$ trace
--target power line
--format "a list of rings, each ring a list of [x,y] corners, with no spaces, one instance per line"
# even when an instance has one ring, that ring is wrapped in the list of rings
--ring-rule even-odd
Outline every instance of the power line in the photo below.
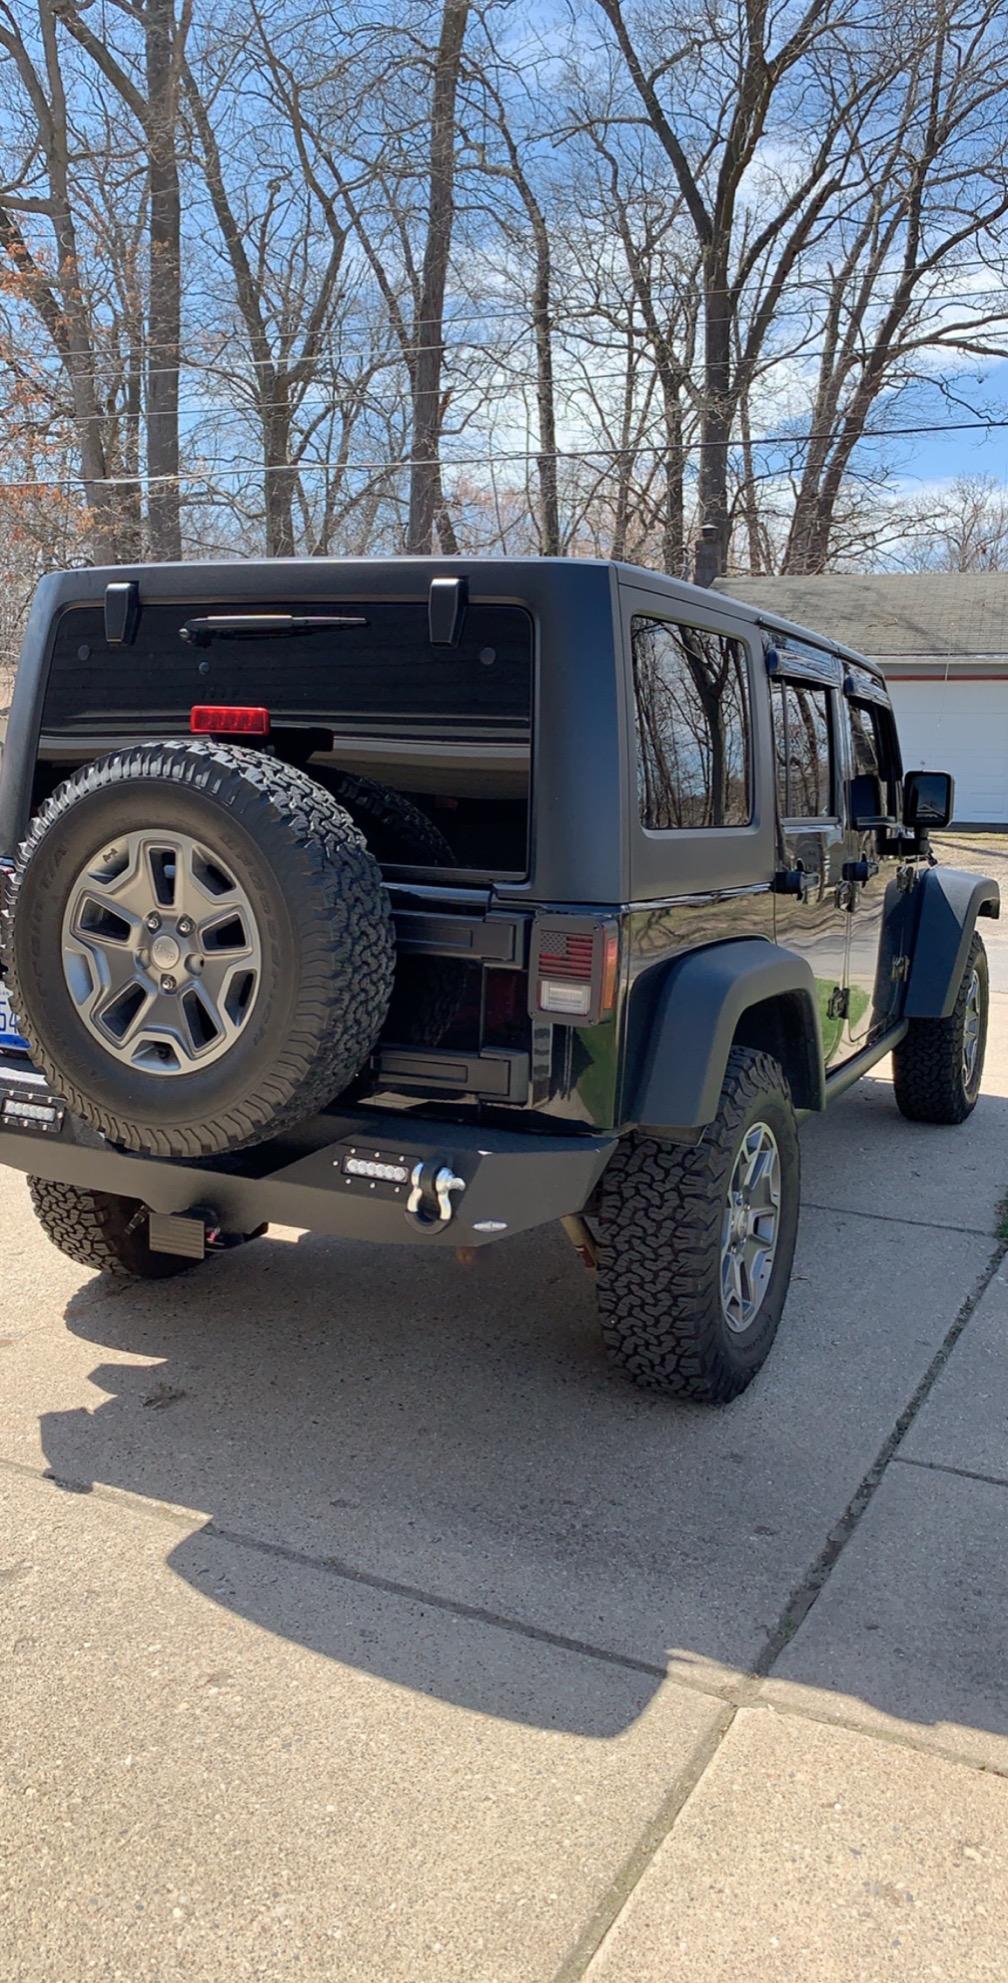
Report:
[[[281,409],[290,411],[294,419],[305,409],[340,408],[337,394],[319,396],[297,395],[296,389],[288,398],[264,400],[253,398],[221,406],[180,403],[176,411],[181,419],[250,418]],[[52,374],[36,373],[35,386],[64,378],[85,381],[95,387],[108,386],[113,374],[136,376],[136,368],[110,360],[104,371],[92,369],[72,373],[54,356],[35,362],[54,367]],[[202,368],[189,359],[181,359],[178,366],[139,368],[144,379],[192,374],[225,381],[234,386],[244,383],[241,371],[223,369],[211,362]],[[441,350],[449,362],[458,351],[484,352],[484,346],[473,339],[453,345],[446,340],[442,343],[390,351],[373,367],[372,377],[399,367],[406,352]],[[75,427],[131,418],[142,424],[145,413],[128,414],[122,406],[98,414],[67,415]],[[572,363],[588,362],[597,342],[586,352],[576,350],[580,334],[576,323],[552,334],[569,341],[576,347],[568,353]],[[626,365],[608,372],[592,368],[592,382],[624,386],[627,374]],[[651,358],[651,346],[646,336],[637,340],[633,355],[638,362]],[[684,374],[680,383],[702,390],[705,382],[696,374]],[[273,362],[242,357],[242,367],[255,368]],[[966,307],[966,299],[941,299],[950,307]],[[507,355],[491,354],[495,364],[506,366]],[[1004,320],[1008,326],[1008,286],[1004,293]],[[771,354],[764,362],[768,371],[777,362]],[[992,351],[986,355],[993,362],[1001,355]],[[979,334],[984,334],[985,325],[971,327]],[[968,300],[971,305],[980,299],[972,294]],[[353,380],[347,382],[352,397],[354,389]],[[525,327],[532,332],[530,320]]]
[[[451,332],[460,324],[483,324],[489,335],[499,323],[512,321],[531,331],[533,325],[531,306],[499,305],[491,299],[482,311],[463,317],[449,317],[442,340],[431,343],[396,343],[381,362],[391,364],[429,351],[482,348],[482,339],[452,339]],[[92,368],[75,376],[96,382],[108,372],[139,371],[147,378],[197,371],[212,374],[219,370],[221,354],[202,361],[180,356],[177,364],[151,367],[146,361],[149,353],[169,347],[160,342],[142,345],[139,350],[108,361],[104,373]],[[999,278],[992,270],[992,287],[956,293],[932,293],[914,298],[917,304],[934,310],[952,308],[980,308],[992,299],[1002,301],[1008,317],[1008,274]],[[603,311],[587,305],[566,314],[565,325],[550,324],[552,335],[577,336],[580,327],[609,321]],[[241,365],[246,370],[295,368],[304,361],[303,355],[258,359],[242,354]],[[826,273],[819,278],[789,279],[782,296],[786,297],[798,292],[821,293],[830,283]],[[67,369],[56,353],[46,353],[34,360],[41,368],[51,364],[61,374]],[[990,269],[989,262],[956,263],[954,273],[971,266]],[[884,273],[884,280],[899,286],[903,278],[896,270]],[[871,300],[881,305],[890,300],[873,285]],[[702,292],[709,296],[734,293],[734,285]],[[233,378],[234,372],[221,372],[221,376]],[[687,286],[700,287],[694,277]]]
[[[464,324],[494,322],[511,315],[527,320],[528,306],[500,302],[491,294],[484,306],[464,313],[453,313],[446,304],[446,329]],[[987,257],[970,257],[950,263],[946,272],[941,264],[936,264],[934,272],[937,280],[944,273],[956,277],[967,269],[985,269],[993,279],[991,293],[1003,293],[1008,283],[1008,267],[998,270]],[[819,292],[835,278],[827,269],[814,276],[788,276],[785,292],[804,291]],[[879,283],[892,283],[898,288],[907,277],[903,269],[889,268],[880,270],[874,280],[873,291]],[[702,288],[698,269],[682,271],[682,287]],[[736,293],[737,283],[711,286],[705,293],[711,296]],[[163,341],[145,341],[140,348],[141,356],[170,347]],[[674,297],[677,293],[669,284],[658,284],[652,292],[658,301],[668,288]],[[755,271],[743,286],[743,292],[759,272]],[[433,347],[416,345],[409,348],[419,351]],[[268,365],[272,360],[250,361]],[[928,299],[935,301],[946,300],[938,296]],[[384,301],[375,296],[374,302]]]
[[[431,464],[415,457],[363,463],[348,457],[331,462],[256,462],[223,467],[212,472],[193,469],[174,475],[136,475],[96,478],[91,485],[98,488],[145,487],[198,483],[207,488],[222,481],[270,473],[365,473],[387,475]],[[439,463],[443,472],[466,467],[489,468],[506,464],[537,463],[550,460],[595,462],[663,456],[669,449],[656,443],[625,447],[597,446],[589,449],[503,450],[494,454],[464,457],[446,456]],[[1008,428],[1008,418],[923,424],[864,431],[857,443],[969,431],[989,433]],[[803,448],[815,441],[833,441],[837,430],[813,431],[805,435],[783,434],[753,437],[749,445],[759,451],[772,446]],[[11,480],[0,483],[0,488],[20,492],[44,490],[70,490],[82,483],[83,477],[78,474],[54,479]],[[699,439],[681,443],[680,453],[697,454],[722,444]],[[728,442],[728,451],[738,451],[741,441]]]

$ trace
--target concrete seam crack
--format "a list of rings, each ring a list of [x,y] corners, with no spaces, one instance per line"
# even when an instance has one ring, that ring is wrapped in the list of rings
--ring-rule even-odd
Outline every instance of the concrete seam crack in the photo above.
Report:
[[[1001,1488],[1008,1488],[1008,1476],[1000,1476],[936,1461],[930,1461],[899,1454],[893,1456],[897,1464],[936,1472],[995,1486]]]
[[[765,1678],[808,1614],[872,1502],[883,1477],[951,1355],[978,1304],[1008,1252],[1008,1239],[998,1242],[982,1274],[961,1305],[909,1401],[896,1420],[873,1463],[864,1476],[841,1517],[830,1532],[824,1546],[789,1599],[753,1668],[756,1678]]]
[[[988,1286],[1008,1252],[1008,1238],[996,1245],[989,1262],[959,1309],[925,1372],[816,1559],[787,1602],[727,1717],[696,1749],[684,1789],[682,1776],[654,1821],[647,1827],[596,1907],[571,1950],[554,1975],[551,1983],[583,1983],[596,1957],[611,1933],[652,1861],[673,1832],[681,1812],[713,1762],[742,1705],[771,1705],[759,1694],[759,1686],[812,1607],[865,1514],[892,1459],[927,1398]],[[876,1740],[875,1732],[859,1728],[857,1732]]]

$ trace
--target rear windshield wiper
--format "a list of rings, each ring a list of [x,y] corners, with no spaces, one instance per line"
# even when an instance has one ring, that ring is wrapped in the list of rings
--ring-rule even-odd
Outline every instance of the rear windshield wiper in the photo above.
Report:
[[[215,640],[283,638],[311,634],[316,632],[367,626],[368,622],[364,616],[330,615],[295,615],[284,613],[251,613],[193,618],[180,626],[180,637],[188,643],[202,648]]]

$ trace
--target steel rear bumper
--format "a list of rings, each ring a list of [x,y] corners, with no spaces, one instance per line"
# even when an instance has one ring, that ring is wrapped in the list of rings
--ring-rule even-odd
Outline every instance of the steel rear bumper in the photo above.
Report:
[[[158,1214],[184,1214],[201,1207],[224,1231],[250,1232],[265,1222],[383,1243],[477,1246],[582,1211],[612,1152],[616,1137],[541,1135],[435,1122],[412,1115],[365,1111],[317,1116],[294,1137],[195,1165],[117,1152],[67,1114],[39,1075],[0,1063],[0,1163],[34,1175],[139,1200]]]

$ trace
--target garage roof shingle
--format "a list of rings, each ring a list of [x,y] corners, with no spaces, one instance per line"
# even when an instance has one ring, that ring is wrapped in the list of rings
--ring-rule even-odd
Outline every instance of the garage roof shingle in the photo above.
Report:
[[[828,574],[804,577],[752,577],[730,574],[717,581],[718,589],[735,596],[768,615],[772,613],[828,635],[880,662],[905,656],[943,658],[1008,657],[1008,573],[926,574]]]

